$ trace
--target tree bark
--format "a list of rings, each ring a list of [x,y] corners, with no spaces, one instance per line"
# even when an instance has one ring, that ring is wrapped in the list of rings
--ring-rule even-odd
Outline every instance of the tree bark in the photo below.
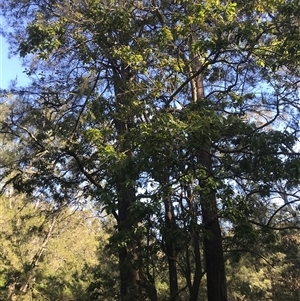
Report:
[[[203,275],[200,250],[199,240],[199,236],[197,232],[198,231],[193,230],[193,238],[192,236],[193,244],[194,255],[195,265],[194,278],[190,291],[190,301],[197,301],[198,299],[199,290],[201,281]]]
[[[225,267],[223,255],[222,236],[218,216],[218,211],[215,191],[209,187],[205,187],[208,185],[206,179],[198,179],[201,186],[211,192],[200,194],[200,202],[202,213],[202,221],[205,229],[204,238],[204,249],[207,278],[207,293],[208,301],[227,301],[227,293],[226,282]],[[206,171],[206,177],[209,178],[213,176],[212,169],[210,147],[210,143],[208,140],[207,145],[201,146],[198,155],[198,161]],[[193,93],[194,101],[199,102],[205,97],[204,92],[203,78],[201,74],[192,79],[191,85],[194,92]],[[198,57],[194,56],[192,68],[194,74],[195,73],[202,68]]]
[[[133,204],[135,196],[135,192],[134,188],[124,187],[126,186],[124,182],[125,180],[123,176],[122,179],[119,180],[121,184],[117,185],[117,190],[119,194],[118,209],[118,231],[120,235],[125,241],[121,242],[121,246],[119,248],[119,258],[120,280],[120,287],[121,299],[122,301],[129,300],[139,300],[139,282],[140,280],[139,273],[136,261],[137,261],[138,255],[136,252],[136,242],[134,236],[130,237],[130,241],[128,236],[132,233],[134,225],[130,219],[131,219],[128,213],[131,205]]]
[[[119,251],[120,288],[121,300],[126,301],[130,300],[135,301],[140,301],[140,277],[138,263],[138,238],[134,233],[134,229],[138,224],[130,214],[130,207],[134,204],[136,197],[135,183],[136,179],[134,174],[133,157],[133,152],[130,141],[123,136],[129,132],[133,125],[133,116],[129,116],[124,112],[124,108],[130,107],[131,95],[127,88],[128,83],[133,79],[129,67],[124,67],[122,63],[118,65],[115,61],[114,63],[115,68],[114,73],[114,86],[116,102],[116,113],[115,124],[119,141],[118,142],[118,153],[126,153],[126,163],[123,162],[116,176],[116,191],[118,199],[118,230],[120,237],[125,240],[120,242]]]
[[[174,218],[173,208],[172,205],[171,200],[167,195],[165,202],[165,221],[166,227],[165,240],[165,244],[166,252],[168,259],[169,278],[170,290],[170,301],[178,301],[179,299],[178,278],[177,271],[176,256],[177,256],[175,247],[175,243],[176,237],[174,236],[174,232],[176,224]]]
[[[223,254],[222,239],[220,227],[217,214],[216,198],[214,193],[212,193],[205,198],[205,199],[201,201],[203,222],[205,231],[204,243],[205,257],[206,268],[207,278],[207,293],[208,301],[227,301],[227,295],[226,282],[224,261]]]
[[[187,201],[189,205],[189,210],[191,219],[189,227],[185,230],[190,233],[191,237],[191,246],[187,245],[186,248],[186,276],[187,284],[189,291],[189,301],[197,301],[198,299],[199,291],[202,278],[204,274],[201,259],[200,240],[198,226],[198,215],[197,204],[195,196],[192,192],[193,185],[191,182],[190,186],[185,186],[181,189],[186,192],[187,197]],[[191,255],[194,261],[194,269],[193,267],[194,276],[192,280],[190,259],[190,247],[193,251]],[[185,207],[181,204],[182,208]]]

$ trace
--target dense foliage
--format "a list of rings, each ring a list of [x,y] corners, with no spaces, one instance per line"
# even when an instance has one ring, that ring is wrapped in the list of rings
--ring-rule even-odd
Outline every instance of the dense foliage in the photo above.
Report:
[[[51,204],[44,202],[40,199],[36,198],[34,202],[20,195],[12,195],[1,198],[0,210],[1,214],[0,245],[1,270],[0,287],[0,300],[85,300],[87,296],[87,290],[93,278],[90,269],[97,265],[97,252],[99,241],[99,233],[102,229],[99,221],[90,210],[80,211],[66,207],[59,210],[54,210]]]
[[[207,301],[278,299],[278,294],[287,294],[284,299],[296,300],[299,296],[298,275],[292,271],[297,262],[290,261],[290,253],[282,250],[286,241],[294,247],[299,239],[294,229],[299,229],[299,195],[298,190],[300,170],[299,145],[299,65],[300,59],[299,2],[290,0],[258,1],[111,1],[87,0],[83,1],[9,0],[1,4],[2,12],[13,31],[6,34],[12,46],[24,59],[27,74],[33,82],[27,87],[14,87],[2,93],[3,110],[2,127],[4,155],[1,160],[3,190],[10,186],[33,197],[38,195],[58,210],[77,204],[85,204],[114,217],[117,231],[112,231],[107,256],[113,262],[117,256],[119,264],[111,266],[111,274],[105,280],[106,267],[98,266],[89,290],[95,300],[197,300],[207,295]],[[282,266],[274,272],[275,260],[282,260]],[[288,293],[285,284],[296,289],[295,294]],[[277,278],[265,279],[270,270]],[[255,275],[255,280],[249,282],[245,275]],[[292,279],[277,286],[279,279]],[[233,280],[235,269],[240,270],[237,279]],[[120,284],[114,281],[118,269]],[[258,267],[253,268],[253,257],[258,263]],[[228,276],[226,281],[225,263],[227,263]],[[109,291],[109,282],[114,291]],[[121,287],[115,292],[116,284]]]

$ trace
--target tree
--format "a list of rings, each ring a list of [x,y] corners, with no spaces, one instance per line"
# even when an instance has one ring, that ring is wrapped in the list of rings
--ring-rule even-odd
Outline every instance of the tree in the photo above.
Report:
[[[83,300],[87,297],[86,290],[92,278],[90,273],[85,270],[94,267],[97,258],[95,253],[98,242],[98,238],[101,226],[90,210],[76,211],[64,207],[59,210],[54,210],[50,204],[37,197],[33,203],[28,197],[13,193],[9,195],[1,198],[0,210],[1,214],[1,230],[0,234],[1,248],[1,283],[0,292],[1,300],[53,300],[71,298],[75,300]],[[77,238],[85,237],[84,241]]]
[[[275,1],[268,3],[236,1],[224,2],[213,0],[204,2],[168,1],[161,3],[146,1],[73,1],[71,6],[69,2],[25,1],[18,2],[11,0],[2,4],[4,14],[14,29],[11,40],[22,56],[31,58],[27,71],[33,84],[25,89],[17,89],[2,130],[18,143],[19,154],[16,159],[8,158],[1,163],[5,171],[3,178],[19,189],[33,194],[40,190],[48,198],[54,197],[57,206],[79,194],[94,202],[115,217],[119,228],[114,240],[118,248],[121,300],[158,299],[150,253],[143,252],[144,248],[165,256],[169,272],[170,301],[179,300],[187,287],[189,300],[197,300],[202,277],[206,273],[208,301],[226,301],[227,297],[221,226],[222,217],[236,232],[242,223],[238,217],[246,214],[254,196],[260,198],[274,196],[278,191],[276,184],[280,181],[287,182],[290,190],[299,183],[299,156],[295,149],[298,138],[298,108],[299,56],[298,5],[293,1]],[[180,274],[184,274],[185,284],[180,283]],[[155,243],[158,239],[160,250]]]
[[[250,219],[248,216],[249,222],[244,216],[244,229],[248,227],[247,231],[243,230],[243,236],[241,229],[236,234],[231,233],[226,237],[227,242],[230,246],[229,251],[226,255],[228,263],[228,283],[230,300],[298,300],[300,290],[296,283],[299,276],[297,264],[299,255],[298,240],[298,236],[299,230],[292,229],[291,214],[287,211],[279,210],[281,206],[273,204],[273,209],[272,206],[259,215],[264,219],[269,221],[267,225],[255,215],[257,223],[253,224],[254,213]],[[299,223],[294,223],[295,228],[299,227]],[[276,226],[277,230],[271,229]],[[258,210],[262,210],[261,206]]]

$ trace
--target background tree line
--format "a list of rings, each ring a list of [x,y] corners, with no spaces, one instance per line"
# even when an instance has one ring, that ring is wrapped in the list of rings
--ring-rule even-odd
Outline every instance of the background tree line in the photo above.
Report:
[[[49,204],[37,199],[34,201],[22,195],[12,194],[1,198],[1,230],[0,234],[1,260],[0,296],[1,300],[49,300],[54,301],[81,300],[119,300],[119,282],[117,256],[117,248],[112,245],[111,235],[115,233],[114,221],[95,215],[95,211],[79,208],[65,208],[59,211],[53,209]],[[299,300],[299,248],[300,236],[298,230],[287,229],[278,231],[255,228],[251,232],[243,230],[242,235],[235,237],[229,231],[225,236],[225,253],[228,287],[228,299],[233,301],[244,300]],[[154,273],[158,300],[169,300],[168,272],[166,268],[166,256],[161,252],[156,254],[151,266]],[[50,239],[44,244],[55,215],[56,221]],[[203,281],[199,295],[199,300],[206,300],[205,291],[205,285]],[[186,281],[185,276],[182,270],[179,274],[179,283],[184,285]],[[43,246],[43,253],[33,267],[32,263]],[[180,295],[183,300],[189,298],[188,290],[183,290]]]

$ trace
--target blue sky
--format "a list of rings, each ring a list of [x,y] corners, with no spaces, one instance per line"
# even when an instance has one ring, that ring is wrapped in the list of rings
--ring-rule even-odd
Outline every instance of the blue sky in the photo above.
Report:
[[[27,78],[25,74],[23,73],[24,69],[24,67],[22,67],[22,63],[20,59],[17,57],[8,58],[8,46],[4,39],[4,38],[1,37],[0,44],[0,88],[4,89],[8,87],[11,80],[19,79],[18,80],[19,84],[25,83]]]
[[[21,58],[16,57],[8,58],[8,52],[9,46],[6,41],[1,35],[0,38],[0,89],[4,89],[8,87],[11,80],[15,80],[17,78],[20,85],[25,84],[26,82],[27,77],[26,76],[23,72],[24,71],[24,67],[22,67],[22,63],[20,59]],[[0,23],[3,27],[3,23],[1,19],[0,18]]]

